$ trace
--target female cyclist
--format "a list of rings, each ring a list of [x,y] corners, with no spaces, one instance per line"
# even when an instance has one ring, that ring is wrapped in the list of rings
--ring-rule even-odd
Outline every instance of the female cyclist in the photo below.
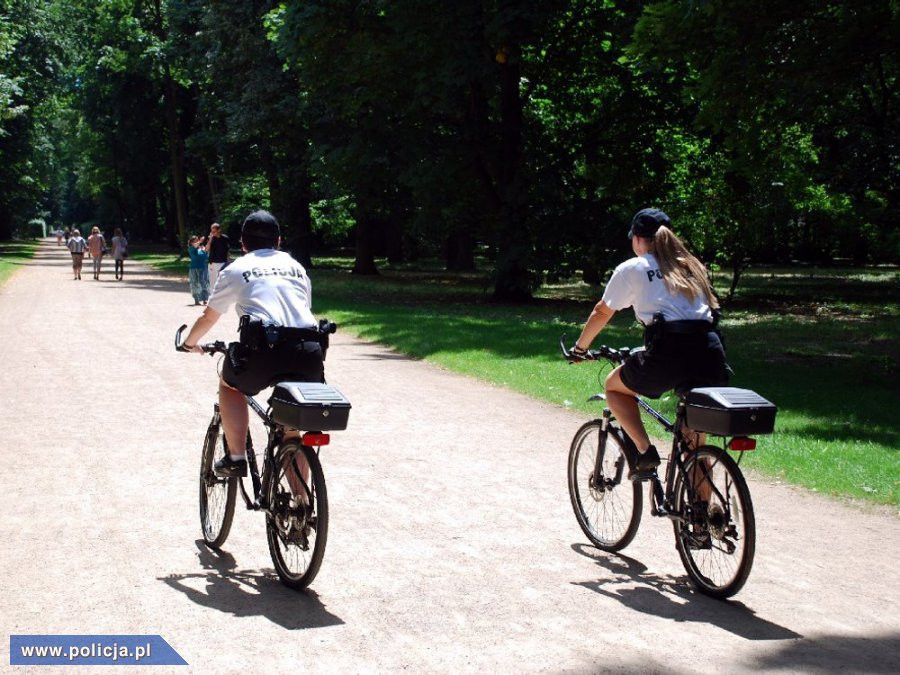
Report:
[[[641,479],[653,476],[661,458],[643,426],[635,395],[657,398],[670,389],[680,392],[698,386],[722,386],[728,383],[728,369],[723,346],[715,326],[716,311],[719,306],[702,263],[690,253],[672,230],[669,216],[657,209],[643,209],[634,216],[628,234],[635,256],[617,267],[608,283],[601,300],[596,304],[571,352],[577,362],[616,311],[632,306],[638,320],[644,327],[645,350],[636,352],[610,373],[604,384],[609,407],[641,454],[629,478]]]

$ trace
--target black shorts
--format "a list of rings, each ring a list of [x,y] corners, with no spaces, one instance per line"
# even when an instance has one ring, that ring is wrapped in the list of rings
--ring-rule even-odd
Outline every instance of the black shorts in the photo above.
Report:
[[[281,381],[292,380],[324,383],[324,370],[321,346],[317,341],[282,341],[271,347],[266,346],[253,350],[248,349],[239,343],[232,343],[223,361],[222,377],[225,383],[248,395],[254,395],[263,389]]]
[[[622,381],[629,389],[645,397],[658,398],[667,391],[673,389],[680,394],[692,388],[706,386],[723,386],[728,384],[729,371],[723,346],[717,334],[711,331],[707,333],[687,335],[676,334],[664,335],[657,339],[645,350],[632,354],[625,362],[620,373]]]

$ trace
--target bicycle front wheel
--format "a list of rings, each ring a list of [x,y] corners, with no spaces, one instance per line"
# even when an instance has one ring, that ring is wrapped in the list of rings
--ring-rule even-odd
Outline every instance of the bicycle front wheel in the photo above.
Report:
[[[216,476],[213,470],[213,466],[216,460],[224,456],[227,450],[223,432],[218,424],[214,421],[209,426],[202,451],[199,486],[199,508],[201,525],[205,542],[214,549],[220,547],[228,537],[233,519],[236,496],[237,479]]]
[[[265,480],[267,501],[266,529],[270,553],[278,575],[284,584],[298,590],[307,587],[318,573],[325,551],[328,527],[328,506],[324,475],[318,456],[313,447],[289,443],[278,449],[273,466],[267,468],[268,475]]]
[[[568,483],[570,498],[579,525],[590,541],[600,549],[612,552],[620,550],[629,544],[636,535],[640,522],[643,500],[640,482],[632,482],[627,479],[628,463],[624,448],[622,432],[611,425],[604,435],[599,420],[585,423],[578,431],[572,441],[568,461]]]
[[[677,478],[674,487],[674,510],[681,518],[674,522],[677,549],[687,573],[698,590],[707,595],[721,599],[732,596],[744,586],[752,567],[755,551],[755,518],[749,489],[737,464],[725,450],[711,446],[704,446],[691,453]]]

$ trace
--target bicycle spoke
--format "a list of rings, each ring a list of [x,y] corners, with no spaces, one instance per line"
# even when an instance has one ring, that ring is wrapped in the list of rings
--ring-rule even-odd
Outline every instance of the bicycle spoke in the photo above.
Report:
[[[267,530],[270,552],[279,576],[286,585],[299,589],[306,587],[316,575],[324,554],[328,523],[327,500],[321,466],[313,449],[289,445],[279,451],[273,469],[274,473],[268,484],[269,508],[267,515]]]
[[[199,486],[199,507],[202,532],[205,542],[212,547],[219,547],[224,543],[229,533],[233,518],[236,495],[236,479],[216,477],[213,471],[213,463],[225,453],[224,435],[216,423],[212,423],[209,428],[202,453]]]
[[[678,549],[688,574],[701,591],[715,597],[728,597],[738,591],[744,584],[751,568],[755,551],[755,525],[749,491],[736,463],[722,450],[706,446],[696,451],[685,465],[676,483],[676,509],[686,520],[675,525]]]
[[[580,526],[591,542],[602,549],[611,551],[620,550],[632,540],[639,524],[642,507],[642,497],[638,484],[621,480],[625,458],[617,430],[612,430],[607,435],[605,445],[600,444],[600,423],[592,422],[583,426],[575,436],[570,452],[568,473],[570,498]],[[597,462],[598,450],[602,447],[601,462]],[[598,477],[594,474],[599,466],[601,473]]]

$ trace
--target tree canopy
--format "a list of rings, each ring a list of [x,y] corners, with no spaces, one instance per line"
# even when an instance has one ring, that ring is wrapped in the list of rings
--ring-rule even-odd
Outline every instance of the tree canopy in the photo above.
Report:
[[[900,197],[899,5],[892,0],[851,3],[833,1],[633,0],[461,0],[449,4],[432,0],[0,0],[0,238],[7,238],[35,217],[53,224],[122,227],[134,238],[179,243],[216,220],[233,229],[251,208],[270,207],[282,223],[288,248],[307,264],[329,246],[352,249],[357,274],[377,274],[379,258],[396,263],[422,256],[440,256],[451,270],[472,269],[484,259],[493,271],[494,295],[502,299],[526,299],[541,281],[579,274],[597,282],[626,248],[626,224],[637,209],[653,205],[668,211],[677,231],[704,260],[740,271],[751,262],[851,260],[856,263],[897,263],[900,253],[896,214]]]

